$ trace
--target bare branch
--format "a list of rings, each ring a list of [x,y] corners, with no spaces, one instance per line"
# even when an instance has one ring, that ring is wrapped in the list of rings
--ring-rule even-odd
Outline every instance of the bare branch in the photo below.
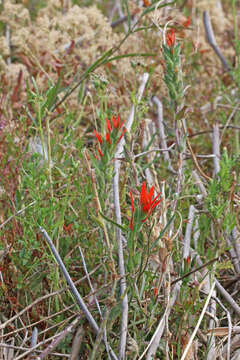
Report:
[[[71,353],[70,360],[78,360],[79,356],[79,353],[82,342],[83,339],[85,334],[83,326],[79,326],[79,327],[74,337],[72,347]]]
[[[126,289],[126,279],[124,262],[123,249],[121,230],[118,226],[116,229],[116,236],[118,247],[118,253],[119,273],[121,277],[120,283],[121,295],[123,296],[122,303],[121,335],[120,336],[119,360],[123,360],[125,357],[126,345],[127,337],[128,315],[128,299]],[[125,142],[124,136],[119,143],[115,155],[115,159],[117,159],[114,164],[114,170],[115,174],[113,180],[113,184],[114,204],[115,210],[116,222],[121,225],[121,214],[119,194],[119,182],[121,161],[120,160],[123,156],[122,152]],[[143,93],[149,77],[149,74],[145,73],[143,76],[142,81],[139,88],[137,99],[137,104],[139,103],[143,95]],[[130,131],[133,123],[135,110],[136,110],[136,105],[133,105],[130,112],[128,120],[126,126],[127,131]]]
[[[204,11],[203,14],[203,19],[206,36],[209,43],[222,63],[224,68],[226,71],[230,71],[230,68],[225,57],[224,56],[221,52],[216,42],[214,34],[212,27],[210,18],[208,12],[209,11]]]
[[[158,97],[157,96],[153,96],[151,100],[157,107],[157,112],[158,128],[159,132],[160,142],[162,148],[168,150],[166,139],[163,122],[163,107],[162,103]],[[171,159],[168,151],[167,151],[163,153],[164,161],[168,163],[168,166],[169,170],[173,171],[173,168],[171,163]]]
[[[183,243],[183,257],[182,268],[184,268],[184,260],[189,256],[190,250],[190,243],[192,230],[194,219],[196,209],[195,208],[193,205],[190,205],[189,209],[188,218],[185,235]]]
[[[96,322],[92,316],[85,303],[78,291],[71,278],[65,266],[52,241],[46,231],[46,230],[41,227],[40,226],[40,230],[44,236],[47,241],[56,260],[70,288],[70,289],[74,296],[77,303],[83,312],[87,319],[90,325],[96,334],[98,334],[100,330]],[[116,360],[117,358],[113,351],[110,348],[112,358]],[[108,349],[108,345],[104,341],[106,348],[107,349]]]
[[[196,170],[193,170],[192,173],[194,179],[196,184],[201,192],[203,196],[203,197],[207,197],[207,192],[205,187]]]
[[[34,348],[36,346],[38,337],[38,331],[37,327],[34,327],[32,334],[31,343],[31,348]],[[30,359],[34,360],[32,359],[34,359],[34,351],[31,355]]]
[[[229,304],[238,316],[240,317],[240,308],[239,306],[232,297],[223,287],[216,278],[215,280],[216,284],[216,287],[219,292]]]

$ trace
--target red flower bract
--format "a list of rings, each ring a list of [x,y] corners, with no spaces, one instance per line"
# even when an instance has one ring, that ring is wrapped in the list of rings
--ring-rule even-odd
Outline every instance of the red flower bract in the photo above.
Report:
[[[102,144],[102,142],[103,142],[100,134],[95,130],[93,130],[94,133],[96,137],[100,144]]]
[[[110,145],[111,145],[111,141],[109,133],[107,131],[106,136],[106,140],[109,144]]]
[[[175,42],[175,35],[174,31],[175,33],[174,29],[171,29],[169,33],[167,34],[166,41],[168,46],[170,47],[174,46]]]
[[[113,114],[112,119],[113,128],[118,129],[119,129],[123,126],[124,122],[123,120],[120,124],[120,116],[116,117],[118,118],[116,120],[114,115]]]
[[[159,197],[161,194],[159,193],[153,200],[154,188],[153,186],[147,193],[146,184],[147,183],[143,182],[140,195],[140,202],[142,210],[144,213],[148,214],[148,216],[152,213],[153,209],[162,201],[160,200],[156,201]]]
[[[154,198],[153,199],[154,191],[154,185],[147,193],[146,184],[144,181],[141,188],[140,199],[140,203],[142,212],[146,214],[146,217],[141,222],[145,222],[149,216],[150,216],[154,209],[162,200],[163,199],[157,200],[161,194],[160,193]],[[135,209],[134,203],[133,200],[132,192],[130,190],[131,208],[132,214],[130,224],[130,229],[133,230],[133,216]]]
[[[112,130],[110,122],[108,118],[106,120],[107,124],[107,128],[110,133]]]
[[[106,156],[106,152],[110,153],[112,155],[114,148],[120,141],[124,135],[127,129],[123,127],[124,121],[120,122],[120,116],[116,116],[118,117],[116,119],[114,115],[112,117],[112,121],[110,121],[107,117],[106,122],[106,135],[102,135],[94,129],[93,131],[95,136],[100,144],[100,149],[99,147],[98,152],[102,158],[103,156],[104,158],[104,153]]]
[[[132,208],[132,213],[133,213],[135,209],[133,199],[132,192],[130,191],[131,204]]]
[[[189,27],[191,23],[191,19],[189,15],[187,18],[187,19],[183,24],[184,27],[187,28]]]
[[[102,152],[101,149],[98,149],[98,153],[99,153],[101,157],[105,157],[104,156]]]
[[[124,128],[117,142],[118,144],[120,142],[126,131],[126,128]]]

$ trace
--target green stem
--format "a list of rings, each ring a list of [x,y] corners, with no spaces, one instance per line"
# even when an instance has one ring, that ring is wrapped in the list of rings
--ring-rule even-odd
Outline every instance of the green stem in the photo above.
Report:
[[[47,130],[47,143],[48,161],[48,173],[50,186],[51,198],[53,198],[53,182],[52,177],[51,160],[51,143],[50,132],[49,119],[48,116],[46,120]]]

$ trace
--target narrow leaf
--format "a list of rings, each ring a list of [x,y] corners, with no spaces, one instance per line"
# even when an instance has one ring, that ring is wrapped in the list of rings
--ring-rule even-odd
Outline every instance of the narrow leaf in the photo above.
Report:
[[[100,215],[107,221],[118,227],[123,231],[125,232],[129,229],[127,229],[121,225],[110,219],[103,214],[104,213],[99,212]]]

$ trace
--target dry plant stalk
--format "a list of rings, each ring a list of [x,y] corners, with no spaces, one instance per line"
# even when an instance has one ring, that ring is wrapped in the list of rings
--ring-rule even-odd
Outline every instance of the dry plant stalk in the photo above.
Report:
[[[121,230],[118,226],[116,230],[116,235],[118,247],[119,274],[121,277],[120,284],[122,300],[122,309],[121,330],[119,352],[119,360],[123,360],[125,357],[127,337],[128,319],[128,299],[126,291],[126,279],[124,262],[123,249],[122,239],[121,234]],[[121,214],[119,192],[119,186],[120,168],[121,164],[120,159],[124,156],[122,154],[125,141],[124,136],[119,143],[117,147],[115,155],[114,170],[115,174],[113,180],[113,186],[114,202],[116,221],[121,226]],[[149,73],[144,73],[141,84],[140,84],[137,97],[137,103],[138,105],[141,99],[149,77]],[[127,131],[130,132],[133,121],[136,108],[136,105],[133,105],[130,112],[126,126]]]

